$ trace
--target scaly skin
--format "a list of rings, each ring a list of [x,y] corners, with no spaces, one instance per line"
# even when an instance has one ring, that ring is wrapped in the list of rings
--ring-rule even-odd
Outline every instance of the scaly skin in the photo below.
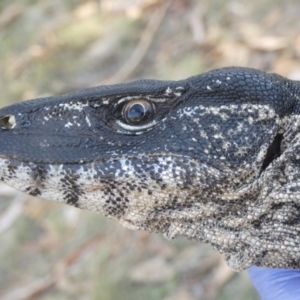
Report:
[[[168,239],[180,235],[210,244],[226,255],[229,265],[236,270],[241,270],[253,265],[271,267],[300,268],[300,132],[299,83],[274,74],[267,74],[258,70],[234,67],[215,70],[180,81],[163,81],[145,80],[124,84],[97,87],[62,96],[38,99],[13,105],[0,110],[0,177],[2,181],[28,194],[73,205],[80,208],[101,212],[130,228],[163,232]],[[125,110],[133,104],[140,109],[142,104],[150,107],[149,114],[134,123]]]

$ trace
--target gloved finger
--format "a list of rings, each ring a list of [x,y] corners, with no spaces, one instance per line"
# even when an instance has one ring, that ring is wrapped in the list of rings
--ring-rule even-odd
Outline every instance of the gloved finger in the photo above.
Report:
[[[259,294],[262,300],[291,300],[300,299],[300,270],[282,269],[278,269],[264,268],[253,266],[248,269],[248,274]]]

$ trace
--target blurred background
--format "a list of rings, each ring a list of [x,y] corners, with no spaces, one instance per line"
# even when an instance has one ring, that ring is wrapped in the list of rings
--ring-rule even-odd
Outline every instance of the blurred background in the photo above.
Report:
[[[168,1],[156,0],[63,0],[21,0],[17,1],[0,0],[0,106],[40,96],[56,95],[96,85],[122,82],[142,78],[178,80],[215,68],[234,65],[253,67],[296,79],[300,79],[300,2],[296,0],[279,1],[275,0],[173,0]],[[209,246],[179,238],[174,241],[167,241],[161,235],[130,231],[98,214],[82,211],[68,206],[40,200],[19,193],[4,185],[0,185],[0,300],[32,299],[102,299],[107,300],[126,299],[164,300],[259,299],[245,272],[234,273],[226,265],[223,258]]]

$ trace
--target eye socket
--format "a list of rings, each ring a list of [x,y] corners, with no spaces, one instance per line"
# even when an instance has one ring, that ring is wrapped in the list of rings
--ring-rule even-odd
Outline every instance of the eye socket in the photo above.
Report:
[[[124,105],[123,110],[123,116],[128,124],[134,125],[138,124],[142,124],[147,122],[152,119],[152,118],[154,114],[154,105],[150,102],[146,100],[142,99],[138,99],[140,100],[135,100],[131,101]]]

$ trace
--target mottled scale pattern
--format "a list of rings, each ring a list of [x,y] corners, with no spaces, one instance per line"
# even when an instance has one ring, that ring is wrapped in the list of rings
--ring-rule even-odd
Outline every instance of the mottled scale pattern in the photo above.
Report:
[[[300,83],[272,74],[253,69],[232,67],[214,70],[180,81],[166,81],[144,80],[123,84],[97,87],[61,96],[36,99],[0,109],[0,179],[13,187],[31,195],[69,204],[80,208],[102,213],[129,228],[161,232],[169,239],[182,236],[210,244],[226,256],[229,266],[236,270],[243,270],[252,265],[285,268],[300,268]],[[153,107],[151,118],[143,123],[129,123],[124,114],[124,107],[133,101],[145,101]],[[14,126],[8,126],[7,121],[13,115]]]

